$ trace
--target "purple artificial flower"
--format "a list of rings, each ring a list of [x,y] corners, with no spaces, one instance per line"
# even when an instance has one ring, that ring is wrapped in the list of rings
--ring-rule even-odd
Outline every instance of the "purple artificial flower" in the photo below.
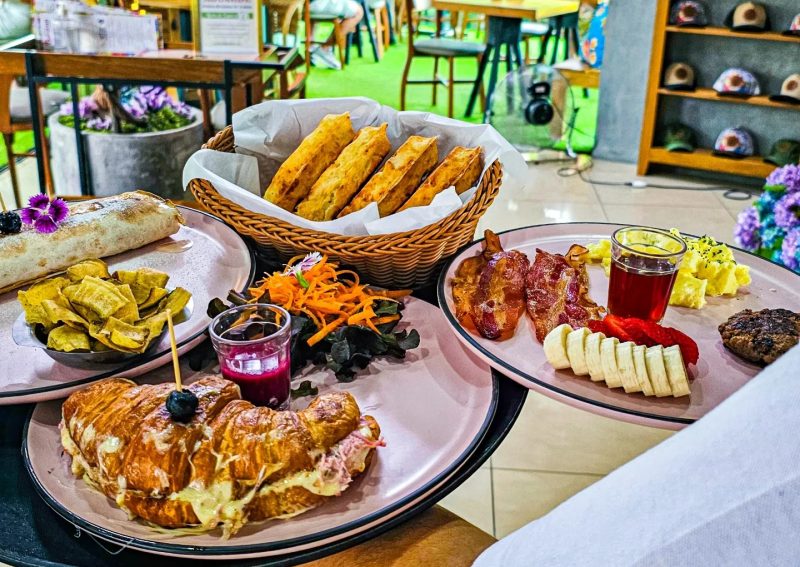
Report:
[[[55,199],[51,201],[49,197],[45,195],[35,195],[29,199],[28,207],[24,208],[20,213],[20,217],[23,223],[33,225],[37,232],[44,233],[50,233],[55,232],[59,224],[65,220],[69,214],[69,209],[65,202],[61,199]]]
[[[761,245],[759,213],[755,207],[749,207],[738,214],[737,224],[734,231],[735,239],[736,243],[744,249],[752,252],[757,250]]]
[[[91,130],[98,131],[110,131],[112,128],[112,121],[110,117],[100,116],[95,116],[86,121],[86,128]]]
[[[800,191],[800,165],[790,164],[775,170],[766,178],[766,185],[772,187],[782,186],[790,193]]]
[[[792,270],[800,273],[800,226],[790,231],[785,238],[782,245],[781,254],[781,260],[784,265]]]
[[[764,190],[754,204],[755,207],[759,213],[759,217],[763,222],[772,216],[774,211],[774,207],[783,195],[785,191],[768,191]]]
[[[774,210],[774,217],[776,225],[788,231],[800,225],[800,192],[796,192],[787,194],[776,203]]]

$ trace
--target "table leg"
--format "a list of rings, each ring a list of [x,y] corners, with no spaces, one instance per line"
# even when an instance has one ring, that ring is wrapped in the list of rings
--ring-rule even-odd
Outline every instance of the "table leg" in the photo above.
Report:
[[[489,123],[490,112],[493,102],[493,96],[496,84],[500,62],[501,46],[497,46],[494,51],[490,73],[489,82],[486,95],[487,99],[486,109],[484,114],[483,123]]]
[[[369,14],[370,12],[367,5],[366,0],[361,0],[360,3],[364,12],[362,22],[366,24],[367,29],[372,49],[375,62],[380,62],[380,57],[376,42],[376,38],[372,27],[370,23]],[[360,26],[360,23],[357,29],[358,30]]]
[[[493,48],[488,44],[486,50],[481,58],[476,77],[468,102],[465,114],[467,118],[471,116],[475,105],[476,100],[480,91],[486,67]]]

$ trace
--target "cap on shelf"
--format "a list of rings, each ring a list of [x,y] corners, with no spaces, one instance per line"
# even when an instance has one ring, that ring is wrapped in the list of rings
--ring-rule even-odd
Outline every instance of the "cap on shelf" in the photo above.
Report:
[[[800,141],[788,139],[781,139],[774,143],[769,153],[764,159],[764,161],[774,164],[779,167],[782,167],[789,164],[796,164],[800,163]]]
[[[679,0],[673,4],[670,14],[670,24],[683,27],[704,27],[708,25],[708,11],[704,4],[697,0]]]
[[[752,134],[744,128],[740,126],[725,129],[719,135],[715,143],[713,153],[718,155],[737,158],[752,156],[755,152],[755,146]]]
[[[693,68],[689,65],[685,63],[671,63],[666,70],[664,76],[663,86],[668,89],[682,91],[693,91],[695,88],[695,73]]]
[[[783,35],[787,35],[800,36],[800,14],[797,14],[793,19],[788,29],[783,32],[782,31]]]
[[[736,31],[755,32],[760,32],[768,30],[770,26],[769,18],[767,14],[766,9],[762,4],[748,1],[740,4],[730,11],[725,20],[725,25],[731,29]]]
[[[753,73],[741,68],[729,68],[722,73],[714,83],[713,88],[718,95],[727,96],[738,96],[747,97],[761,94],[760,84]]]
[[[696,136],[694,131],[689,127],[680,123],[673,123],[665,127],[664,142],[664,146],[667,151],[674,152],[679,151],[690,152],[694,151],[696,144]]]
[[[781,94],[769,96],[772,101],[783,102],[795,104],[800,104],[800,73],[795,73],[786,78],[783,83],[780,93]]]

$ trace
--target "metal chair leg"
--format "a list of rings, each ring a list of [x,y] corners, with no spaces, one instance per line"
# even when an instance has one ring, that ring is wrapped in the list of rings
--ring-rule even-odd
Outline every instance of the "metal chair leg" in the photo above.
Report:
[[[16,205],[16,208],[22,208],[22,199],[19,188],[16,167],[16,156],[13,149],[14,137],[14,133],[3,133],[3,139],[5,144],[8,161],[8,168],[9,172]]]
[[[437,104],[438,70],[439,57],[435,55],[434,60],[433,76],[432,95],[432,105],[434,106]]]

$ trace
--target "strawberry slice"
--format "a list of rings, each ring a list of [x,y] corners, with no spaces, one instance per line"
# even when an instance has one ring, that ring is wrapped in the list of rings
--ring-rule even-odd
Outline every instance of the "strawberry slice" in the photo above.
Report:
[[[653,322],[646,321],[642,321],[641,325],[646,333],[653,341],[666,347],[678,345],[682,355],[686,364],[696,364],[699,358],[699,350],[697,344],[689,336],[678,330],[670,327],[665,327]]]
[[[633,337],[631,336],[626,328],[624,318],[619,317],[609,314],[604,318],[603,323],[606,329],[605,334],[610,337],[616,337],[619,341],[624,342],[634,341]]]
[[[648,322],[637,318],[620,318],[620,323],[635,343],[639,345],[654,346],[658,343],[651,338],[647,332],[646,326],[642,325]]]
[[[605,325],[603,320],[592,319],[588,321],[587,326],[592,333],[602,333],[607,335],[608,328]]]

